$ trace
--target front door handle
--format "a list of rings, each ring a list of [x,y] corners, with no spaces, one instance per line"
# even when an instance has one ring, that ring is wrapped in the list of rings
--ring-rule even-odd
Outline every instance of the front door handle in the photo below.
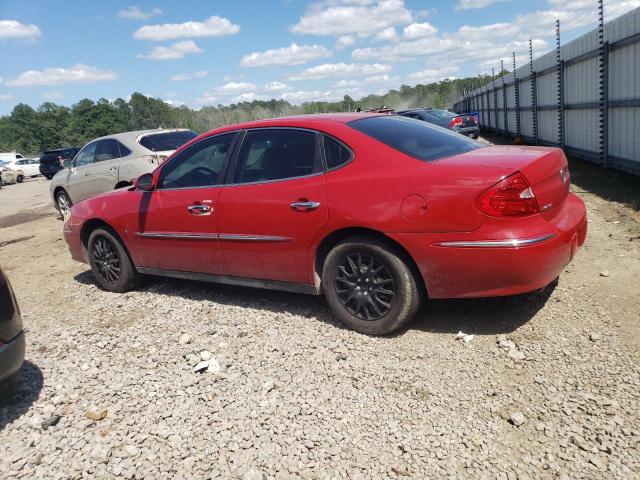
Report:
[[[320,207],[320,202],[308,201],[297,201],[290,204],[291,208],[297,211],[311,211],[316,209]]]
[[[211,207],[207,205],[197,204],[193,204],[195,205],[189,205],[187,208],[190,214],[197,215],[210,215],[212,211]]]

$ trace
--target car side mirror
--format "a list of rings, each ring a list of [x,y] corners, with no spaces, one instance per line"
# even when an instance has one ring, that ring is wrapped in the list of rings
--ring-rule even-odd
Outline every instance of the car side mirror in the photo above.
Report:
[[[136,190],[146,191],[150,191],[154,189],[155,185],[155,181],[153,175],[150,173],[145,173],[136,179],[134,183]]]

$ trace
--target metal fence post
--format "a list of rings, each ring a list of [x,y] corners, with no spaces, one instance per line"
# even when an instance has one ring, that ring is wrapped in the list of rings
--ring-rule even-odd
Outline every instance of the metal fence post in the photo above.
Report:
[[[609,105],[608,96],[608,43],[604,39],[604,19],[603,0],[598,0],[599,12],[598,38],[600,47],[599,64],[599,121],[599,142],[601,162],[604,168],[608,168],[608,111]]]
[[[513,53],[513,69],[514,89],[516,116],[515,114],[516,133],[516,137],[520,137],[521,133],[520,128],[520,113],[519,90],[519,81],[516,74],[516,56],[514,51]]]
[[[559,18],[556,21],[556,58],[558,71],[557,72],[557,99],[558,135],[558,143],[561,148],[565,147],[564,124],[564,63],[561,58],[560,25]]]
[[[508,119],[508,115],[506,95],[506,88],[504,76],[503,74],[504,70],[504,62],[505,61],[501,60],[501,71],[500,71],[502,82],[502,86],[503,108],[503,124],[505,135],[509,137]]]
[[[533,132],[534,144],[538,146],[538,136],[537,101],[537,86],[536,73],[533,66],[533,58],[532,41],[533,40],[529,39],[529,55],[530,77],[531,102],[532,114]]]
[[[494,113],[495,129],[495,133],[497,134],[499,133],[498,120],[498,113],[497,94],[497,90],[495,84],[495,70],[493,66],[492,68],[492,85]]]

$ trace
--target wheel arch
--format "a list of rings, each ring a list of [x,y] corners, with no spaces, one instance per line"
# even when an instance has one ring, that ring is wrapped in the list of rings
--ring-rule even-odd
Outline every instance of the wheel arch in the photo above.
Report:
[[[395,240],[381,232],[367,227],[347,227],[332,232],[325,236],[319,243],[315,251],[314,260],[314,278],[317,286],[321,290],[322,269],[327,256],[333,247],[349,238],[355,237],[376,239],[396,251],[399,256],[404,260],[414,276],[418,285],[428,295],[425,282],[416,262],[409,252],[399,243]]]

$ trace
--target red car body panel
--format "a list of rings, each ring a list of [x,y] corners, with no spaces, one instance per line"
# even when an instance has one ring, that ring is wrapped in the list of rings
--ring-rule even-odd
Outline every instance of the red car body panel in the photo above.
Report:
[[[537,147],[487,147],[431,162],[415,159],[350,127],[347,122],[373,115],[337,114],[274,119],[229,126],[209,132],[186,144],[173,155],[205,137],[228,131],[265,127],[295,127],[318,131],[339,139],[355,153],[353,159],[341,168],[299,178],[258,183],[177,190],[142,192],[129,187],[75,204],[64,233],[74,260],[87,261],[80,233],[88,221],[103,221],[113,228],[124,242],[137,268],[218,274],[308,285],[317,285],[316,256],[322,241],[333,233],[352,228],[368,229],[385,235],[404,248],[416,264],[431,298],[445,298],[508,295],[542,288],[556,278],[585,240],[587,225],[584,203],[569,191],[569,180],[559,171],[566,168],[566,158],[560,149]],[[531,184],[542,212],[524,218],[499,218],[487,216],[475,207],[477,197],[497,182],[520,170]],[[483,247],[442,246],[443,242],[483,242],[536,239],[545,238],[533,244]],[[212,206],[213,214],[197,218],[186,214],[186,205],[205,203]],[[297,201],[317,201],[321,207],[312,211],[295,211],[290,204]],[[197,234],[198,238],[145,237],[144,234]],[[157,181],[161,166],[153,173]]]

